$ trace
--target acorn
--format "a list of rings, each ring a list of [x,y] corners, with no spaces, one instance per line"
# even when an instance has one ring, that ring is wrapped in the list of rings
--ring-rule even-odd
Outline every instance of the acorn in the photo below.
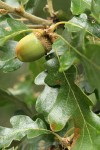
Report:
[[[19,41],[16,47],[16,54],[18,59],[23,62],[31,62],[36,60],[39,59],[50,51],[52,47],[52,42],[51,42],[49,37],[46,35],[42,33],[44,32],[37,32],[35,33],[31,33],[27,35]]]

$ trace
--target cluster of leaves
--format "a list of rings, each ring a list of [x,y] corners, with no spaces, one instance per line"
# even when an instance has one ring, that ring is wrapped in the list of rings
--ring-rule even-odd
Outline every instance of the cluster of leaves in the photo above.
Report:
[[[91,150],[98,150],[100,146],[100,121],[99,116],[94,113],[92,109],[93,109],[94,105],[100,101],[100,86],[99,82],[100,74],[100,60],[99,62],[100,54],[100,12],[99,8],[100,4],[99,0],[71,0],[71,5],[69,6],[71,11],[71,19],[65,22],[64,29],[60,31],[58,28],[57,33],[61,32],[58,39],[53,43],[51,52],[46,56],[44,67],[46,68],[35,78],[35,85],[42,85],[44,89],[41,94],[37,98],[35,107],[37,115],[33,117],[32,107],[34,98],[29,95],[33,95],[33,91],[32,86],[34,77],[30,77],[30,73],[28,77],[25,77],[24,81],[18,84],[16,89],[10,89],[10,93],[0,89],[0,99],[5,100],[0,102],[0,106],[7,104],[9,100],[12,103],[25,112],[25,115],[13,116],[10,120],[12,128],[0,127],[0,148],[13,147],[13,145],[11,145],[12,141],[16,140],[20,141],[23,137],[23,139],[20,144],[19,149],[24,147],[28,149],[34,148],[34,142],[36,150],[44,148],[44,149],[48,149],[51,145],[55,145],[54,149],[59,148],[59,143],[64,146],[64,148],[75,150],[79,149],[84,150],[86,149]],[[7,15],[5,18],[0,17],[0,51],[2,57],[0,57],[0,69],[5,73],[7,73],[16,70],[21,67],[23,63],[18,60],[15,56],[15,52],[14,51],[18,40],[22,38],[30,29],[24,24],[16,21]],[[30,69],[36,76],[43,68],[36,72],[37,64],[41,69],[41,63],[30,63]],[[16,1],[26,5],[26,9],[32,12],[31,5],[30,7],[31,0],[21,1]],[[27,98],[27,100],[21,101],[16,96],[16,95],[24,94]],[[34,5],[38,6],[35,0],[34,0]],[[31,103],[26,102],[30,99]],[[24,138],[26,135],[28,139]],[[67,141],[69,137],[71,140]],[[40,143],[43,138],[42,144]],[[57,139],[54,138],[55,135]],[[8,31],[5,29],[9,29]],[[46,134],[46,136],[42,135]]]

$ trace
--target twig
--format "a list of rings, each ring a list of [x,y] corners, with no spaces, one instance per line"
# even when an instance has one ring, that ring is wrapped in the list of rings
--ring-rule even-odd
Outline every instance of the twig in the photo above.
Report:
[[[4,15],[8,13],[8,11],[4,9],[0,9],[0,15]]]
[[[41,25],[37,25],[27,24],[29,25],[26,24],[27,27],[34,29],[41,29],[41,28],[45,29],[46,27],[47,26]]]
[[[28,19],[24,18],[18,18],[20,19],[16,19],[16,20],[24,22],[26,21],[27,23]]]
[[[47,0],[48,12],[50,13],[51,17],[53,17],[55,13],[53,7],[52,0]]]
[[[0,1],[0,8],[2,9],[6,9],[4,10],[8,11],[8,13],[16,14],[20,16],[28,19],[33,23],[42,24],[49,25],[52,23],[49,19],[49,21],[42,18],[38,17],[26,12],[23,8],[22,10],[20,6],[20,8],[13,8],[13,7],[9,5],[4,2]]]

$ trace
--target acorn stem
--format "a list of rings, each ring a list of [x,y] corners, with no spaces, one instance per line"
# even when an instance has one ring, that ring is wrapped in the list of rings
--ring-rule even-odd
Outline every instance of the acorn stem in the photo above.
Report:
[[[54,32],[55,29],[60,25],[65,24],[69,24],[69,22],[65,21],[61,21],[63,22],[59,22],[50,26],[51,27],[47,30],[51,30],[49,31]]]

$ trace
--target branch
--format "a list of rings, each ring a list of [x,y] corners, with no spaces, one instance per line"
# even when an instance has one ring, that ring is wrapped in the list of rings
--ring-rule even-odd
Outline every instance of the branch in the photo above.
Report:
[[[27,13],[24,9],[20,8],[14,8],[4,2],[0,1],[0,7],[1,9],[5,9],[8,13],[16,14],[17,15],[28,19],[33,23],[41,24],[50,25],[52,22],[41,18],[33,15],[29,13]]]
[[[53,7],[52,0],[47,0],[48,10],[52,18],[54,15],[54,11]]]
[[[27,27],[34,29],[43,29],[41,28],[45,29],[46,28],[45,25],[35,25],[27,24],[29,25],[26,24]]]

